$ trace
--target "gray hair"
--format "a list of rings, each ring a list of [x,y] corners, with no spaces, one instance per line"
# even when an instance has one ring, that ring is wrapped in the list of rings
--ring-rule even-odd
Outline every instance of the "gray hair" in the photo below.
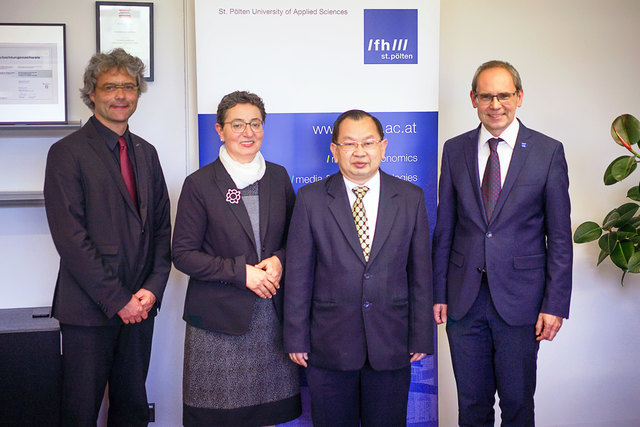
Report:
[[[121,70],[125,70],[130,76],[135,78],[138,86],[138,97],[148,88],[144,79],[144,64],[140,58],[131,55],[121,48],[116,48],[107,53],[99,52],[92,56],[85,70],[83,78],[84,86],[80,90],[81,98],[86,105],[93,111],[95,106],[89,95],[95,91],[98,76],[113,69]]]
[[[480,74],[484,71],[488,69],[495,68],[502,68],[506,70],[511,74],[515,87],[518,92],[522,91],[522,84],[520,76],[517,70],[509,63],[505,61],[495,60],[490,61],[486,62],[479,66],[474,75],[472,82],[472,91],[476,94],[477,85],[477,81]]]

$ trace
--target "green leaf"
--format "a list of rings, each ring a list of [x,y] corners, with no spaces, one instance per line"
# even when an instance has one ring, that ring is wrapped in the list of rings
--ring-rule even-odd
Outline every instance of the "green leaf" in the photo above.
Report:
[[[628,224],[629,224],[637,228],[640,226],[640,216],[636,216],[630,220]]]
[[[622,247],[625,258],[628,261],[635,251],[635,248],[632,242],[628,241],[620,241],[620,246]]]
[[[637,144],[640,140],[640,122],[632,115],[628,114],[624,114],[617,117],[613,122],[611,126],[611,135],[615,142],[620,145],[624,145],[625,142],[630,145]]]
[[[599,265],[609,256],[609,252],[601,251],[599,255],[597,265]]]
[[[626,260],[623,253],[622,248],[619,244],[616,244],[616,245],[610,255],[612,262],[618,267],[624,270],[626,270],[627,266]]]
[[[637,236],[637,231],[636,229],[633,225],[627,224],[618,229],[618,239],[623,240],[623,239],[627,239],[629,240]]]
[[[605,229],[609,230],[615,223],[619,221],[620,217],[620,215],[617,210],[618,209],[614,209],[608,213],[604,218],[602,228]]]
[[[640,207],[638,204],[630,202],[619,206],[616,210],[620,216],[620,219],[613,224],[614,227],[621,227],[631,221],[633,217]]]
[[[640,201],[640,186],[635,186],[628,190],[627,195],[627,197],[631,199],[636,201]]]
[[[611,253],[610,252],[607,242],[608,242],[608,237],[610,233],[601,236],[598,241],[598,245],[602,252],[604,252],[607,254]]]
[[[574,234],[574,243],[584,243],[593,241],[599,238],[602,233],[602,229],[597,223],[589,221],[582,224],[577,228]]]
[[[611,259],[615,265],[624,270],[627,270],[628,262],[629,259],[634,252],[634,246],[632,242],[628,241],[618,241],[610,255]]]
[[[598,244],[601,250],[607,254],[610,254],[618,240],[616,232],[610,232],[605,234],[599,239]]]
[[[622,159],[628,158],[628,156],[620,156],[611,162],[607,168],[604,174],[603,180],[605,185],[611,185],[617,182],[619,182],[613,177],[612,172],[612,168],[614,164]]]
[[[640,252],[636,251],[631,256],[628,261],[628,263],[627,268],[630,273],[640,273]]]
[[[623,156],[612,163],[611,174],[616,181],[621,181],[627,177],[636,167],[636,160],[634,156]]]

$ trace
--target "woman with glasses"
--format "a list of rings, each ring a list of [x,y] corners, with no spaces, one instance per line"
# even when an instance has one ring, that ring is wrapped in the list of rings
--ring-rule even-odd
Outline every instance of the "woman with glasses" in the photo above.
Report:
[[[260,151],[264,131],[263,126],[266,114],[262,100],[252,92],[236,91],[223,97],[218,107],[216,129],[222,142],[218,159],[187,177],[179,199],[173,242],[173,262],[179,270],[190,276],[183,317],[186,323],[183,387],[183,422],[185,426],[233,425],[260,426],[282,423],[298,417],[301,411],[297,366],[291,362],[282,349],[282,285],[286,235],[295,197],[288,174],[283,167],[265,161]]]

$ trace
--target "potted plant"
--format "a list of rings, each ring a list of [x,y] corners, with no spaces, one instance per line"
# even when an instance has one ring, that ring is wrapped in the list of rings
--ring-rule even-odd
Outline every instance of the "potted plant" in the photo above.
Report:
[[[636,202],[640,201],[640,187],[637,185],[628,189],[627,196],[632,202],[625,203],[607,213],[601,225],[590,220],[577,227],[573,237],[575,243],[584,243],[597,240],[600,250],[597,263],[599,266],[608,256],[616,266],[622,270],[621,284],[623,285],[624,279],[627,273],[640,273],[640,214],[637,215],[640,205]],[[639,151],[640,133],[640,123],[633,115],[625,114],[616,118],[611,125],[611,136],[616,143],[626,148],[631,154],[616,158],[607,168],[604,175],[604,184],[608,186],[624,180],[635,170],[640,159],[640,154],[634,150],[634,145]]]

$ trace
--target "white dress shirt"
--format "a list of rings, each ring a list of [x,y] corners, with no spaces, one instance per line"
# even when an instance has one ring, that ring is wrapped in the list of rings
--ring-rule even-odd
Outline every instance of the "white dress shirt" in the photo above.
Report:
[[[502,139],[497,146],[497,150],[500,163],[501,185],[503,187],[519,131],[519,121],[515,119],[498,137]],[[488,143],[489,139],[496,138],[482,125],[479,133],[478,142],[478,157],[479,181],[481,185],[490,151]]]
[[[363,198],[363,203],[365,208],[369,230],[369,245],[371,248],[375,232],[380,194],[380,176],[379,169],[372,178],[364,184],[355,184],[343,176],[347,191],[348,198],[351,210],[356,199],[356,195],[352,190],[357,187],[362,186],[368,187],[369,189]]]

